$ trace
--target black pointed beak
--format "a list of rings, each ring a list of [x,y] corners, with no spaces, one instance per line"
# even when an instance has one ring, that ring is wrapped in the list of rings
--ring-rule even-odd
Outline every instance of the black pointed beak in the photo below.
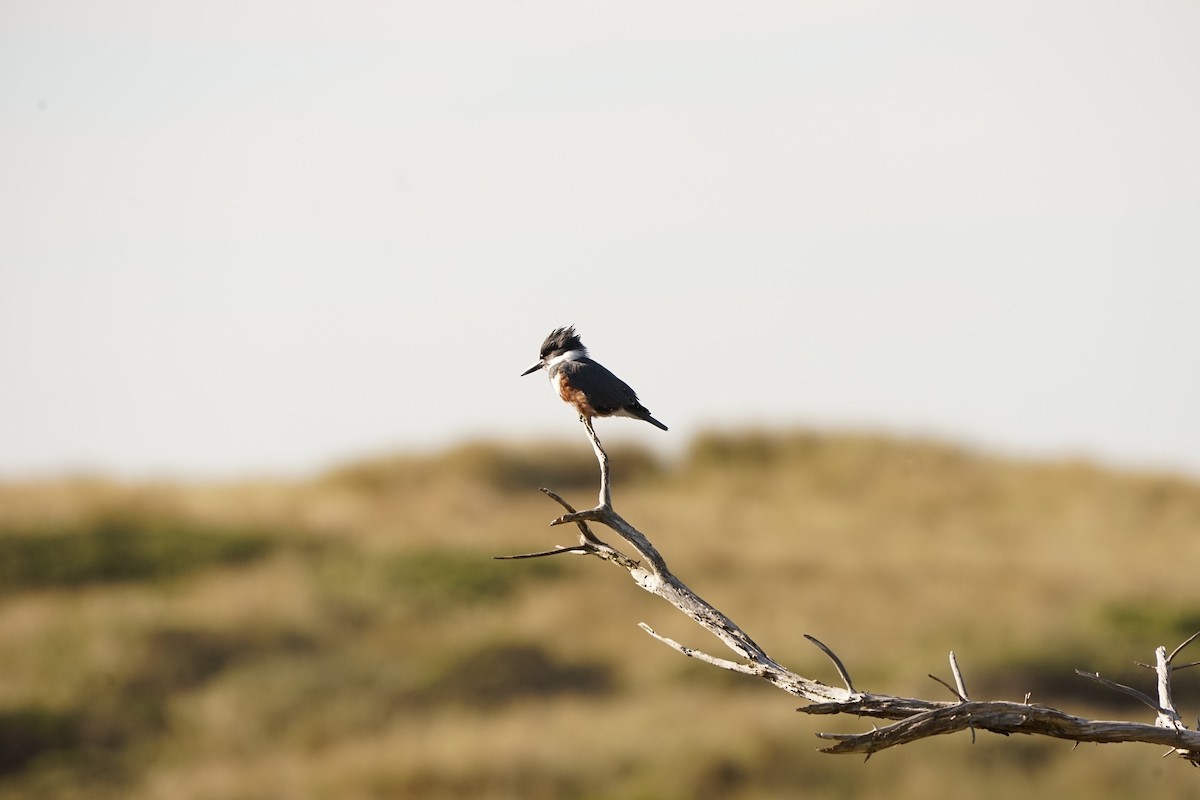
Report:
[[[539,360],[539,361],[521,373],[521,376],[525,376],[537,371],[543,367],[544,365],[543,361]]]

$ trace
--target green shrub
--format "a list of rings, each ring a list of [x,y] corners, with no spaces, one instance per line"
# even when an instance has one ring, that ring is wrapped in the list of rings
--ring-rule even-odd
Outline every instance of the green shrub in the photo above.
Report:
[[[493,707],[525,697],[570,694],[600,695],[612,692],[616,684],[613,667],[606,662],[590,661],[563,662],[537,644],[504,642],[484,645],[459,655],[450,661],[423,687],[414,694],[413,699],[418,702],[435,704],[458,703],[478,708]]]
[[[524,580],[556,577],[563,570],[559,564],[546,559],[514,562],[498,562],[489,553],[445,548],[425,548],[393,554],[369,554],[352,550],[336,548],[318,554],[314,562],[316,580],[327,598],[343,613],[377,611],[382,607],[398,600],[410,609],[426,614],[500,600],[510,595]]]
[[[262,556],[273,546],[272,538],[243,529],[212,529],[181,521],[115,515],[101,517],[72,526],[38,530],[12,529],[0,531],[0,593],[28,588],[71,587],[102,583],[170,579],[212,565],[242,562]]]
[[[22,770],[31,761],[47,753],[69,749],[78,745],[83,738],[81,717],[77,714],[58,712],[40,708],[26,707],[0,711],[0,775],[5,775]]]
[[[511,492],[546,487],[564,490],[599,484],[598,466],[593,450],[582,435],[577,443],[551,442],[520,446],[486,442],[465,444],[433,457],[399,456],[358,463],[339,468],[326,476],[325,481],[370,493],[419,491],[455,478],[481,484],[498,491]],[[661,463],[649,450],[633,445],[618,443],[604,446],[609,454],[613,481],[639,481],[660,474],[663,470]]]

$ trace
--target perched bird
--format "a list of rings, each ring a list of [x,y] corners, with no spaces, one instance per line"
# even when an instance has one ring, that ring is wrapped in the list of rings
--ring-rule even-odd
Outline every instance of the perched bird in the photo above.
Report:
[[[590,431],[592,417],[624,416],[644,420],[665,431],[667,427],[652,416],[649,410],[640,403],[634,390],[606,368],[589,357],[588,352],[574,328],[570,326],[553,330],[542,344],[538,361],[522,373],[522,377],[541,369],[547,370],[551,384],[562,400],[574,406]]]

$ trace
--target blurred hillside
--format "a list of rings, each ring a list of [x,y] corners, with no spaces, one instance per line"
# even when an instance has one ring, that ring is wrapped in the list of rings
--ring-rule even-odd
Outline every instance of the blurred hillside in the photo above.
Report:
[[[0,487],[0,798],[690,798],[1011,796],[1124,797],[1154,792],[1181,797],[1196,773],[1143,745],[1083,747],[1052,741],[953,736],[879,754],[869,762],[817,754],[817,730],[864,730],[869,720],[804,718],[791,698],[767,685],[691,662],[644,635],[636,622],[723,656],[715,640],[608,564],[573,557],[500,563],[490,557],[573,543],[574,531],[546,526],[560,509],[535,490],[549,485],[580,506],[594,503],[597,465],[582,439],[525,446],[477,443],[426,456],[396,456],[342,466],[310,482],[129,486],[88,478]],[[1200,629],[1193,565],[1200,562],[1200,484],[1172,476],[1121,473],[1080,463],[1019,463],[930,442],[861,435],[766,431],[704,434],[675,462],[629,445],[612,445],[615,504],[622,515],[650,536],[682,580],[741,624],[771,654],[800,673],[837,682],[830,666],[801,636],[811,632],[839,652],[861,689],[937,699],[945,692],[925,674],[947,675],[946,653],[955,649],[974,698],[1032,699],[1080,714],[1150,721],[1148,709],[1073,675],[1078,666],[1149,690],[1154,676],[1132,664]],[[1200,711],[1200,674],[1177,678],[1177,699],[1186,720]]]

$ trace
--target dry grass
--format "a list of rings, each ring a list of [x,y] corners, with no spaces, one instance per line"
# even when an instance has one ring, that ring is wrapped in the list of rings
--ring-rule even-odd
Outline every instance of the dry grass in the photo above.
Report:
[[[452,798],[692,798],[1009,796],[1124,797],[1147,792],[1182,794],[1195,775],[1144,747],[1080,748],[1054,742],[956,737],[881,754],[868,763],[816,754],[816,729],[861,730],[861,721],[805,719],[777,690],[682,659],[635,628],[641,620],[678,639],[715,650],[719,646],[658,599],[637,590],[621,572],[594,561],[494,562],[489,556],[569,543],[572,532],[544,527],[558,508],[532,489],[545,482],[583,504],[593,498],[591,450],[582,442],[521,448],[479,443],[430,456],[401,456],[342,467],[311,483],[133,487],[90,479],[0,487],[0,758],[0,798]],[[643,450],[615,447],[617,503],[624,516],[650,535],[682,579],[737,620],[774,655],[802,673],[833,680],[830,668],[800,634],[812,633],[839,650],[862,688],[935,697],[943,691],[924,674],[945,672],[946,651],[956,649],[975,697],[1033,698],[1080,712],[1145,719],[1145,710],[1072,676],[1075,665],[1149,685],[1132,663],[1200,628],[1190,568],[1200,555],[1200,485],[1169,476],[1114,473],[1082,463],[1016,463],[933,443],[864,436],[759,432],[704,435],[678,464],[664,465]],[[1177,682],[1186,718],[1200,699],[1187,672]]]

